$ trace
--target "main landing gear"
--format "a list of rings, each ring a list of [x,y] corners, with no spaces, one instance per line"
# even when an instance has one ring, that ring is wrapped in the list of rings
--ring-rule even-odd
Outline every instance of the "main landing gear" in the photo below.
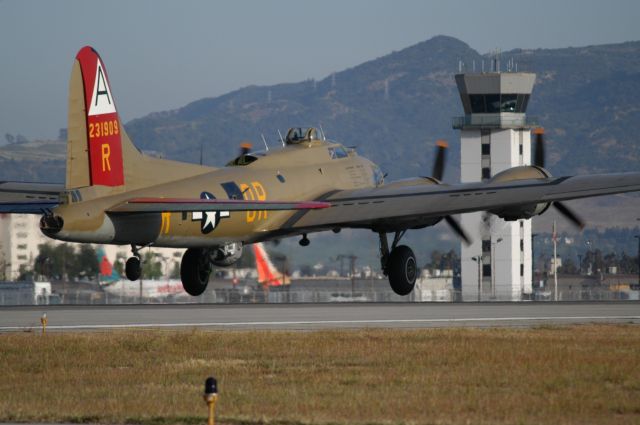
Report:
[[[193,296],[201,295],[205,290],[207,286],[212,268],[212,264],[210,258],[211,254],[209,250],[200,248],[188,248],[185,252],[182,258],[180,270],[180,274],[184,289],[187,293]]]
[[[131,281],[135,281],[140,279],[141,273],[141,254],[139,253],[139,249],[135,245],[131,245],[132,249],[133,256],[128,259],[125,264],[125,274],[127,278]]]
[[[408,295],[414,288],[417,277],[418,269],[415,256],[413,252],[408,246],[404,245],[396,246],[404,235],[406,230],[395,232],[390,251],[386,233],[379,231],[381,265],[384,274],[388,276],[391,287],[394,292],[399,295]]]
[[[205,290],[207,286],[212,267],[211,259],[212,251],[207,249],[195,248],[190,248],[184,253],[181,264],[181,278],[185,291],[193,296],[201,295]],[[128,259],[125,265],[125,273],[127,278],[132,281],[140,279],[141,273],[141,255],[138,248],[132,244],[132,250],[133,256]]]

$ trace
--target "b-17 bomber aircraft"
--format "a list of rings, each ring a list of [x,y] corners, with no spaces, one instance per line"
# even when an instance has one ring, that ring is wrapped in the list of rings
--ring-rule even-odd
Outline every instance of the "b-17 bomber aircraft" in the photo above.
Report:
[[[309,245],[308,233],[332,230],[337,233],[343,228],[368,229],[379,234],[381,266],[396,294],[405,295],[413,290],[418,271],[415,257],[410,247],[398,244],[407,230],[423,228],[445,220],[462,239],[469,239],[451,215],[484,210],[507,220],[525,219],[541,214],[552,205],[575,224],[582,225],[580,219],[559,201],[640,190],[640,172],[554,178],[545,168],[542,135],[537,134],[533,165],[507,169],[485,182],[451,185],[442,183],[446,147],[440,142],[432,175],[386,183],[379,167],[350,149],[328,140],[314,128],[292,128],[283,140],[283,147],[262,152],[244,151],[221,169],[151,157],[140,152],[129,139],[118,115],[105,66],[97,52],[89,46],[80,49],[73,64],[69,90],[66,178],[65,184],[0,182],[0,212],[39,214],[41,231],[50,238],[73,242],[131,245],[133,254],[126,264],[126,276],[136,281],[141,273],[139,249],[146,246],[187,248],[181,262],[181,278],[185,291],[196,297],[206,289],[212,266],[229,266],[239,259],[244,245],[287,237],[300,236],[300,246]],[[387,238],[388,234],[394,234],[391,244]]]

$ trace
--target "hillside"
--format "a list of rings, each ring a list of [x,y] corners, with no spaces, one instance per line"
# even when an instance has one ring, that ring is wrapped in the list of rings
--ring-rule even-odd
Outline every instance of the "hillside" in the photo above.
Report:
[[[451,117],[463,114],[453,76],[461,59],[469,69],[474,60],[478,69],[482,60],[488,66],[490,58],[479,54],[464,43],[451,37],[440,36],[332,75],[320,81],[310,81],[266,87],[248,87],[217,98],[204,98],[177,110],[157,113],[130,122],[126,127],[140,148],[162,151],[169,157],[193,161],[199,160],[200,143],[204,145],[206,163],[219,165],[234,155],[241,140],[252,140],[257,148],[261,147],[260,134],[264,133],[273,145],[277,143],[277,131],[296,125],[322,125],[329,137],[358,147],[358,151],[381,165],[392,179],[425,173],[431,166],[434,141],[440,137],[452,141],[450,166],[447,178],[457,182],[459,157],[458,134],[451,129]],[[555,174],[582,172],[633,170],[637,165],[640,146],[635,140],[640,128],[640,42],[613,45],[545,50],[516,50],[502,53],[503,63],[512,57],[521,70],[536,72],[538,77],[529,109],[530,115],[539,117],[539,122],[549,130],[549,169]]]

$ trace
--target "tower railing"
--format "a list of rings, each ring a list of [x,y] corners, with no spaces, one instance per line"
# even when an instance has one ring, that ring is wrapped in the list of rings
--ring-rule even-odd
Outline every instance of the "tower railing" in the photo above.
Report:
[[[483,114],[474,114],[455,117],[452,118],[452,128],[457,130],[479,128],[530,128],[537,127],[539,120],[537,117],[527,116],[523,114],[518,114],[518,116],[498,114],[485,115]]]

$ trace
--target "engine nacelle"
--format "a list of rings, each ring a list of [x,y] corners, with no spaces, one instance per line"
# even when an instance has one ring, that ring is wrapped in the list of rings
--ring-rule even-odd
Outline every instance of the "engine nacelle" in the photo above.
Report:
[[[529,219],[543,213],[550,207],[551,203],[535,203],[533,204],[519,205],[489,210],[489,212],[507,221],[513,221],[521,219]],[[543,168],[538,166],[520,166],[505,170],[497,174],[491,179],[491,183],[498,183],[511,182],[520,180],[543,179],[551,177],[551,174]]]
[[[238,261],[242,257],[243,248],[242,244],[238,242],[219,246],[212,250],[211,255],[211,262],[215,265],[221,267],[226,267],[231,265]]]

